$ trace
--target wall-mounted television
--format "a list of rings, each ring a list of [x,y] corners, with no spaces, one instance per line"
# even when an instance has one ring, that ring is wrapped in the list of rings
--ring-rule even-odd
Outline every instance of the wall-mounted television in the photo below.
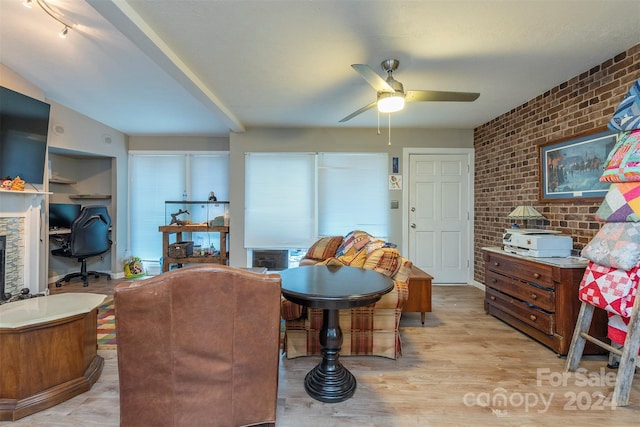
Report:
[[[8,177],[12,179],[18,176],[27,183],[34,184],[44,184],[50,105],[41,101],[0,86],[0,180]]]

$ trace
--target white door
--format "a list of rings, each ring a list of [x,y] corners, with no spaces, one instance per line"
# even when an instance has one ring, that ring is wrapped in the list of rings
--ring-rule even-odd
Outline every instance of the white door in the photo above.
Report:
[[[470,233],[469,186],[470,178],[469,157],[464,154],[412,154],[409,158],[410,167],[409,176],[409,257],[416,265],[434,277],[433,283],[467,283],[470,276]]]

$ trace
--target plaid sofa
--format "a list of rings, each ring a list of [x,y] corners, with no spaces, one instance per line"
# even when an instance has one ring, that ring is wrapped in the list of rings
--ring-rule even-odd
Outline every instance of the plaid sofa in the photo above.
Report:
[[[408,281],[412,263],[400,255],[396,248],[362,231],[357,230],[343,236],[326,237],[318,240],[308,251],[300,266],[320,264],[331,265],[346,265],[375,270],[392,278],[395,284],[394,289],[371,306],[339,310],[339,320],[343,335],[341,356],[358,355],[373,355],[396,359],[401,353],[401,341],[398,327],[403,307],[408,297]],[[288,358],[320,354],[319,334],[322,324],[322,309],[306,308],[283,298],[281,302],[281,315],[285,322],[284,352]]]

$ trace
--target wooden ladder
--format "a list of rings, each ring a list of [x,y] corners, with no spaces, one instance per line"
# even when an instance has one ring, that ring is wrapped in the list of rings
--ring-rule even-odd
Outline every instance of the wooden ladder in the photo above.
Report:
[[[573,372],[578,368],[584,349],[587,340],[607,350],[620,358],[614,391],[611,402],[612,406],[627,406],[636,366],[640,367],[640,362],[638,358],[638,351],[640,344],[640,295],[636,296],[632,309],[626,339],[621,349],[610,345],[588,334],[594,311],[596,307],[586,302],[582,303],[567,358],[565,368],[565,372]]]

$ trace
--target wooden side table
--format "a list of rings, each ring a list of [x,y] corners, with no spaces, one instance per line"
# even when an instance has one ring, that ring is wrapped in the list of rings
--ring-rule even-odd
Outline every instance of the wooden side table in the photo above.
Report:
[[[403,308],[403,312],[420,312],[422,325],[425,321],[425,312],[432,312],[432,281],[433,277],[414,265],[410,274],[408,283],[409,291],[408,299]]]
[[[227,243],[227,239],[229,231],[229,227],[225,226],[210,226],[206,224],[190,224],[188,225],[167,225],[158,227],[159,231],[163,233],[162,239],[163,243],[162,254],[163,252],[162,265],[162,272],[169,271],[170,264],[178,264],[179,269],[183,264],[208,263],[213,263],[226,265],[228,260]],[[176,235],[176,242],[182,241],[182,232],[218,232],[220,236],[219,245],[219,255],[215,256],[193,256],[182,258],[173,258],[169,256],[169,242],[171,233]]]

